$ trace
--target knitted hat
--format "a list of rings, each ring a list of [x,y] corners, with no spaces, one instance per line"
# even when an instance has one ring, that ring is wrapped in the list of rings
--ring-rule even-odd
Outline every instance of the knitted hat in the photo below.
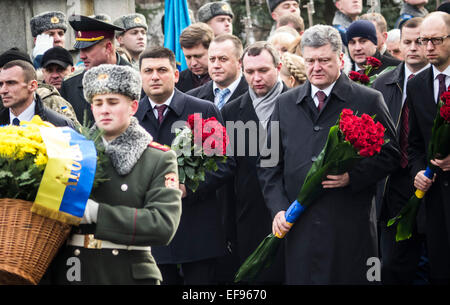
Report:
[[[272,13],[279,4],[283,2],[287,1],[289,0],[267,0],[267,5],[269,9],[270,13]],[[297,3],[300,1],[296,1]]]
[[[227,15],[231,17],[232,18],[234,18],[234,15],[228,3],[224,2],[213,2],[203,5],[198,11],[198,21],[206,23],[211,19],[216,16],[221,15]]]
[[[45,12],[35,16],[30,20],[30,25],[33,38],[36,37],[40,34],[48,30],[55,29],[61,29],[65,31],[67,30],[66,17],[64,13],[57,11],[53,11],[49,12]]]
[[[115,20],[113,23],[118,26],[124,28],[126,32],[127,31],[134,28],[141,27],[146,29],[144,30],[148,30],[146,19],[142,14],[137,13],[135,14],[131,14],[122,16]]]
[[[346,34],[347,42],[349,42],[352,38],[357,37],[362,37],[367,39],[371,41],[375,45],[377,45],[377,40],[376,29],[374,25],[371,21],[365,20],[358,20],[353,22],[352,22],[348,28],[347,29]]]
[[[129,97],[134,100],[139,100],[142,86],[141,78],[139,72],[132,68],[133,67],[107,64],[103,64],[90,69],[84,74],[82,82],[85,99],[92,104],[92,99],[95,95],[102,94],[117,93]]]
[[[1,54],[0,55],[0,68],[4,66],[7,63],[14,60],[23,60],[28,62],[31,64],[33,64],[30,57],[27,53],[21,51],[17,48],[15,47],[8,50]]]

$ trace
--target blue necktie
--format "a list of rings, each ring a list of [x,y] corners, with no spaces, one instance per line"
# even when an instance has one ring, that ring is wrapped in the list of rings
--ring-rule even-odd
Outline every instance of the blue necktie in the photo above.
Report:
[[[20,126],[20,120],[18,118],[14,118],[12,121],[12,124],[16,126]]]
[[[227,88],[226,88],[222,90],[218,88],[216,88],[215,91],[215,95],[219,97],[218,106],[219,110],[224,106],[225,102],[225,98],[230,92],[231,91]]]

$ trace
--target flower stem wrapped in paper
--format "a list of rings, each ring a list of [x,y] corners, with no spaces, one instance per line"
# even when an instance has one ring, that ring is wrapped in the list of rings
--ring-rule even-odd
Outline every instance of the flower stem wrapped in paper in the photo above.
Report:
[[[203,119],[198,112],[189,116],[186,126],[175,129],[176,136],[172,143],[171,147],[177,154],[177,158],[180,183],[184,184],[194,192],[195,192],[201,182],[205,180],[206,171],[215,171],[218,169],[217,162],[226,162],[226,148],[229,143],[229,139],[226,132],[226,128],[214,117]]]
[[[384,137],[385,127],[379,122],[375,123],[372,117],[364,113],[361,117],[354,115],[352,111],[348,109],[344,109],[341,113],[339,118],[337,124],[331,127],[329,133],[327,141],[323,149],[307,174],[297,198],[290,206],[285,214],[286,221],[292,227],[302,213],[306,209],[316,201],[320,195],[323,188],[321,183],[328,174],[341,174],[350,170],[360,159],[372,156],[380,152],[382,146],[385,142]],[[262,270],[269,267],[274,259],[279,245],[285,234],[281,236],[270,233],[262,242],[258,247],[246,260],[235,275],[235,282],[246,281],[250,282],[254,280]]]
[[[430,161],[434,159],[440,159],[444,158],[450,154],[450,91],[446,90],[441,96],[441,98],[438,104],[437,111],[432,130],[431,138],[429,144],[427,160],[428,160],[428,165],[425,171],[424,175],[430,179],[433,179],[434,175],[437,171],[437,169]],[[413,229],[416,222],[417,213],[422,199],[425,195],[424,191],[417,189],[406,204],[400,211],[398,215],[388,221],[388,227],[397,223],[396,234],[396,241],[400,241],[408,239],[412,236]]]

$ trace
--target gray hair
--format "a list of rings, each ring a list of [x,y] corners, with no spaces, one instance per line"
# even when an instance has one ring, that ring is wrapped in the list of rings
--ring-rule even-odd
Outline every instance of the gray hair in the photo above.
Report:
[[[342,46],[343,46],[341,37],[337,29],[331,26],[327,25],[318,24],[311,27],[304,32],[302,36],[301,43],[301,50],[303,54],[304,47],[310,47],[317,48],[325,45],[330,44],[334,52],[339,53],[342,51]]]

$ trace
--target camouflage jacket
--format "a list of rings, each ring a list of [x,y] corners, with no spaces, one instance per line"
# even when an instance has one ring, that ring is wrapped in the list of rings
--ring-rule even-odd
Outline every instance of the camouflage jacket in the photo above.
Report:
[[[77,119],[72,105],[61,96],[56,88],[50,85],[43,83],[39,83],[38,88],[36,92],[41,98],[44,105],[58,113],[62,114],[73,122],[76,127],[80,125]]]

